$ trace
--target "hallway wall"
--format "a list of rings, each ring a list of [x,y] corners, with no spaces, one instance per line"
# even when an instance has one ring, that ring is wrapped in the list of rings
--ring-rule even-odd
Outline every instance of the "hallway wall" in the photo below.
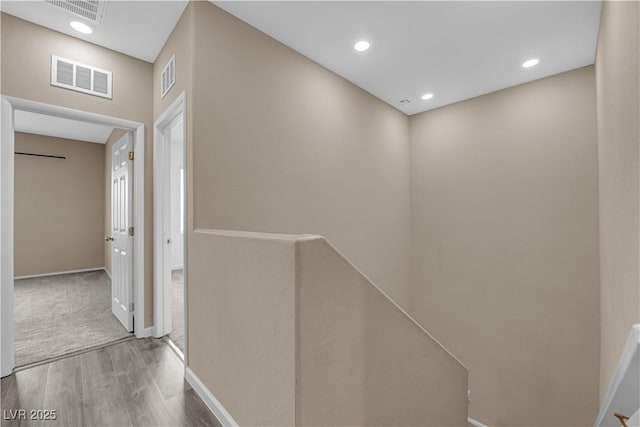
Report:
[[[404,284],[408,282],[409,250],[409,166],[408,121],[405,115],[335,74],[208,2],[196,2],[191,5],[194,9],[193,104],[193,163],[192,174],[194,227],[204,228],[298,234],[311,233],[324,235],[390,296],[402,305],[407,303]]]
[[[153,227],[152,194],[152,161],[153,155],[152,111],[153,106],[152,89],[152,64],[128,56],[28,22],[2,12],[1,78],[1,94],[141,122],[145,124],[145,225],[145,253],[147,254],[145,266],[145,326],[151,326],[153,322],[152,235]],[[113,99],[102,98],[64,89],[50,85],[50,69],[51,55],[57,55],[108,70],[113,71]]]
[[[409,118],[262,33],[207,2],[191,2],[155,64],[154,114],[156,118],[183,90],[187,90],[188,250],[195,251],[193,229],[203,228],[288,233],[315,233],[325,235],[355,264],[468,366],[472,392],[471,415],[492,426],[590,424],[597,410],[598,354],[598,276],[597,160],[593,66],[474,99]],[[159,73],[173,52],[176,56],[178,82],[166,99],[159,99]],[[189,340],[189,364],[210,354],[200,340]],[[212,286],[207,280],[192,280],[189,285],[201,291]],[[194,309],[189,313],[192,326],[208,312]],[[189,264],[188,271],[193,279],[207,276]],[[412,247],[415,276],[409,274]],[[189,292],[188,304],[198,305]]]
[[[596,60],[600,192],[601,340],[602,344],[601,357],[600,398],[605,393],[632,325],[640,321],[640,179],[640,32],[640,2],[629,2],[604,1],[603,5]]]
[[[67,159],[57,159],[15,155],[15,197],[14,276],[24,276],[102,267],[104,259],[103,234],[104,214],[104,189],[103,180],[105,165],[104,145],[100,144],[16,132],[15,140],[16,151],[63,156]]]
[[[413,278],[407,311],[468,367],[471,394],[470,416],[490,426],[591,426],[598,410],[599,339],[598,190],[594,68],[590,66],[412,116],[410,120],[411,152]]]

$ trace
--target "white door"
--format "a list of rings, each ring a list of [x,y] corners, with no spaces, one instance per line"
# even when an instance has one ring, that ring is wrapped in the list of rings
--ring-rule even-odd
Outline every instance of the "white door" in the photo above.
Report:
[[[130,132],[113,145],[112,154],[111,185],[112,189],[111,208],[111,236],[107,236],[107,240],[111,240],[112,276],[112,312],[129,332],[133,331],[134,322],[132,274],[133,258],[132,254],[133,244],[133,212],[132,205],[133,187],[132,183],[133,171],[133,163],[129,158],[129,154],[132,150],[132,138]]]

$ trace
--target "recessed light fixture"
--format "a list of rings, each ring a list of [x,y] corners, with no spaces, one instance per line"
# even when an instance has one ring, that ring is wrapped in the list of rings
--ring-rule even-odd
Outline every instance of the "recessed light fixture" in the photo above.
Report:
[[[363,52],[369,49],[370,45],[370,44],[368,41],[362,40],[355,43],[354,48],[356,51]]]
[[[94,31],[93,30],[90,26],[82,22],[78,21],[72,21],[71,23],[70,21],[70,26],[75,30],[83,34],[90,34]]]
[[[532,58],[525,61],[522,65],[523,68],[530,68],[536,66],[540,61],[540,60],[536,58]]]
[[[429,100],[433,98],[434,96],[434,94],[432,93],[426,93],[420,97],[424,100]]]

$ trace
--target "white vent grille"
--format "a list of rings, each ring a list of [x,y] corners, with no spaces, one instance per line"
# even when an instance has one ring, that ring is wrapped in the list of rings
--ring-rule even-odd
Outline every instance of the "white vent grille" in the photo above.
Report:
[[[83,89],[88,90],[92,90],[91,84],[91,80],[92,70],[83,66],[77,65],[76,68],[76,86]]]
[[[93,77],[93,90],[100,93],[111,96],[111,73],[107,73],[96,70],[94,70]]]
[[[78,16],[96,23],[101,23],[103,18],[106,5],[107,2],[103,0],[45,0],[45,3],[63,10],[72,14]]]
[[[56,82],[62,84],[73,85],[73,81],[74,69],[73,64],[68,63],[63,61],[56,60],[57,69],[57,73]]]
[[[161,97],[164,98],[165,96],[171,89],[174,86],[176,77],[175,74],[175,56],[174,54],[164,68],[161,74]]]
[[[77,62],[52,55],[51,78],[51,85],[102,97],[112,99],[112,72],[104,70]]]

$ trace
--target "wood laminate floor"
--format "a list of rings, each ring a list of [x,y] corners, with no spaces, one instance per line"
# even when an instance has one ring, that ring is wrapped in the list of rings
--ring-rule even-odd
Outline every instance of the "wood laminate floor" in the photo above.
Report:
[[[134,339],[20,371],[1,380],[0,386],[1,426],[63,426],[67,427],[80,426],[221,426],[201,400],[183,379],[184,368],[182,362],[163,340],[149,339]],[[56,410],[56,419],[48,421],[30,420],[30,416],[43,414],[30,414],[31,410]],[[26,420],[13,420],[17,410],[26,410]]]

